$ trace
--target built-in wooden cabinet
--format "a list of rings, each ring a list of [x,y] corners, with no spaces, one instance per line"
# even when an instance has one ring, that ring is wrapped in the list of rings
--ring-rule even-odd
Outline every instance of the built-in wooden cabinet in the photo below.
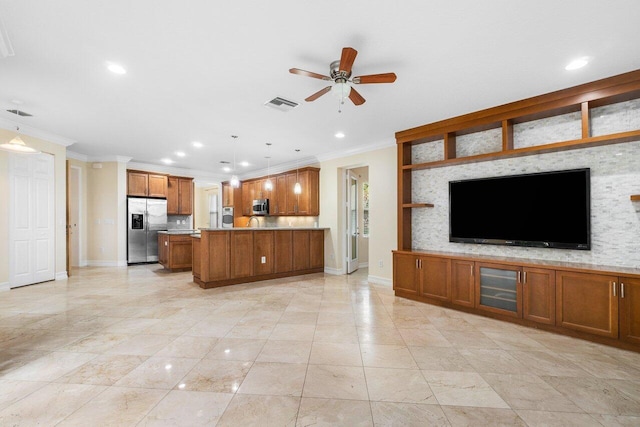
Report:
[[[202,230],[197,246],[193,251],[193,280],[203,288],[207,288],[318,272],[324,271],[324,229],[249,230],[235,229],[233,231],[217,230]]]
[[[193,212],[193,179],[191,178],[168,176],[167,209],[167,214],[172,215],[191,215]]]
[[[177,235],[162,233],[158,233],[158,252],[159,263],[168,270],[175,271],[184,271],[192,268],[192,238],[188,235]]]
[[[288,188],[287,181],[287,174],[281,174],[273,178],[275,191],[275,197],[270,199],[270,215],[287,215],[287,202],[286,204]]]
[[[640,275],[607,274],[603,271],[567,270],[567,263],[555,267],[550,263],[540,266],[511,259],[503,262],[458,254],[430,253],[407,251],[393,251],[393,284],[395,295],[508,320],[512,319],[536,327],[546,326],[557,332],[579,331],[583,337],[598,336],[640,345]]]
[[[140,171],[128,170],[127,173],[127,195],[130,196],[166,198],[168,190],[168,180],[166,175],[152,173]]]

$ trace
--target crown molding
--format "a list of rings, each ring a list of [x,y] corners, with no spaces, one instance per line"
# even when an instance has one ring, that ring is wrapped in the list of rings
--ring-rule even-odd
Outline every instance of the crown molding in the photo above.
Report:
[[[78,141],[55,134],[13,121],[2,118],[0,118],[0,128],[16,132],[16,127],[20,128],[19,134],[25,135],[41,139],[53,143],[67,147]]]

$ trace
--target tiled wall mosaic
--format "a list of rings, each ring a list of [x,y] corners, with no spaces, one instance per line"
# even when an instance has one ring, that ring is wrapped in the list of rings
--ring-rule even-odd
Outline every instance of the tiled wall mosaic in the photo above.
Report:
[[[412,224],[413,232],[412,247],[416,250],[432,250],[481,255],[492,255],[567,262],[575,262],[634,268],[640,268],[640,202],[632,202],[629,195],[640,194],[640,140],[633,142],[492,161],[467,164],[416,171],[412,175],[412,202],[434,203],[434,208],[413,208]],[[581,168],[591,168],[591,209],[592,249],[588,251],[497,246],[453,243],[448,242],[448,181],[455,180]],[[640,128],[640,101],[632,101],[598,109],[593,112],[593,127],[604,134]],[[547,119],[527,123],[545,127],[550,126],[555,132],[528,129],[520,134],[537,135],[533,137],[526,136],[520,141],[532,141],[543,135],[554,139],[550,142],[579,138],[580,127],[575,132],[572,115],[566,115],[554,121]],[[513,215],[518,215],[515,205]]]

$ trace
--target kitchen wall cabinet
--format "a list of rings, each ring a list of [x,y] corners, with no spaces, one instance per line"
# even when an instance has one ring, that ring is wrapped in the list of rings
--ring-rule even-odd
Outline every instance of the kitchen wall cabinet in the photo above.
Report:
[[[191,215],[193,212],[193,179],[189,178],[170,176],[168,179],[167,206],[167,214],[172,215]]]
[[[192,239],[190,235],[175,235],[163,233],[158,233],[158,241],[159,263],[168,270],[175,271],[185,271],[192,269]]]
[[[281,174],[273,178],[275,191],[275,197],[272,199],[270,199],[270,215],[287,215],[287,193],[288,189],[287,180],[287,174]]]
[[[166,198],[168,190],[168,180],[166,175],[157,174],[141,171],[127,170],[127,195],[130,196],[149,197]]]
[[[242,184],[242,216],[252,216],[252,204],[255,197],[255,181],[243,181]]]

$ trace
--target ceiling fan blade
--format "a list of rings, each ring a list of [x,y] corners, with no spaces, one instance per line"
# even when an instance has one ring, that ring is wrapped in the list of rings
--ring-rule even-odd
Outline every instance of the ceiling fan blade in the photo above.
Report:
[[[391,83],[395,82],[396,78],[397,78],[395,73],[385,73],[381,74],[377,74],[355,77],[352,79],[353,83],[358,84],[385,83]]]
[[[323,75],[316,73],[295,68],[291,68],[289,71],[290,73],[305,76],[319,79],[324,80],[331,81],[332,79],[328,76]]]
[[[353,88],[352,87],[349,96],[349,98],[356,106],[361,105],[367,101]]]
[[[357,55],[357,51],[350,47],[345,47],[342,51],[342,55],[340,60],[339,71],[343,71],[348,74],[351,72],[353,64]]]
[[[317,99],[331,90],[331,86],[328,86],[306,98],[305,101],[309,102],[313,101]]]

